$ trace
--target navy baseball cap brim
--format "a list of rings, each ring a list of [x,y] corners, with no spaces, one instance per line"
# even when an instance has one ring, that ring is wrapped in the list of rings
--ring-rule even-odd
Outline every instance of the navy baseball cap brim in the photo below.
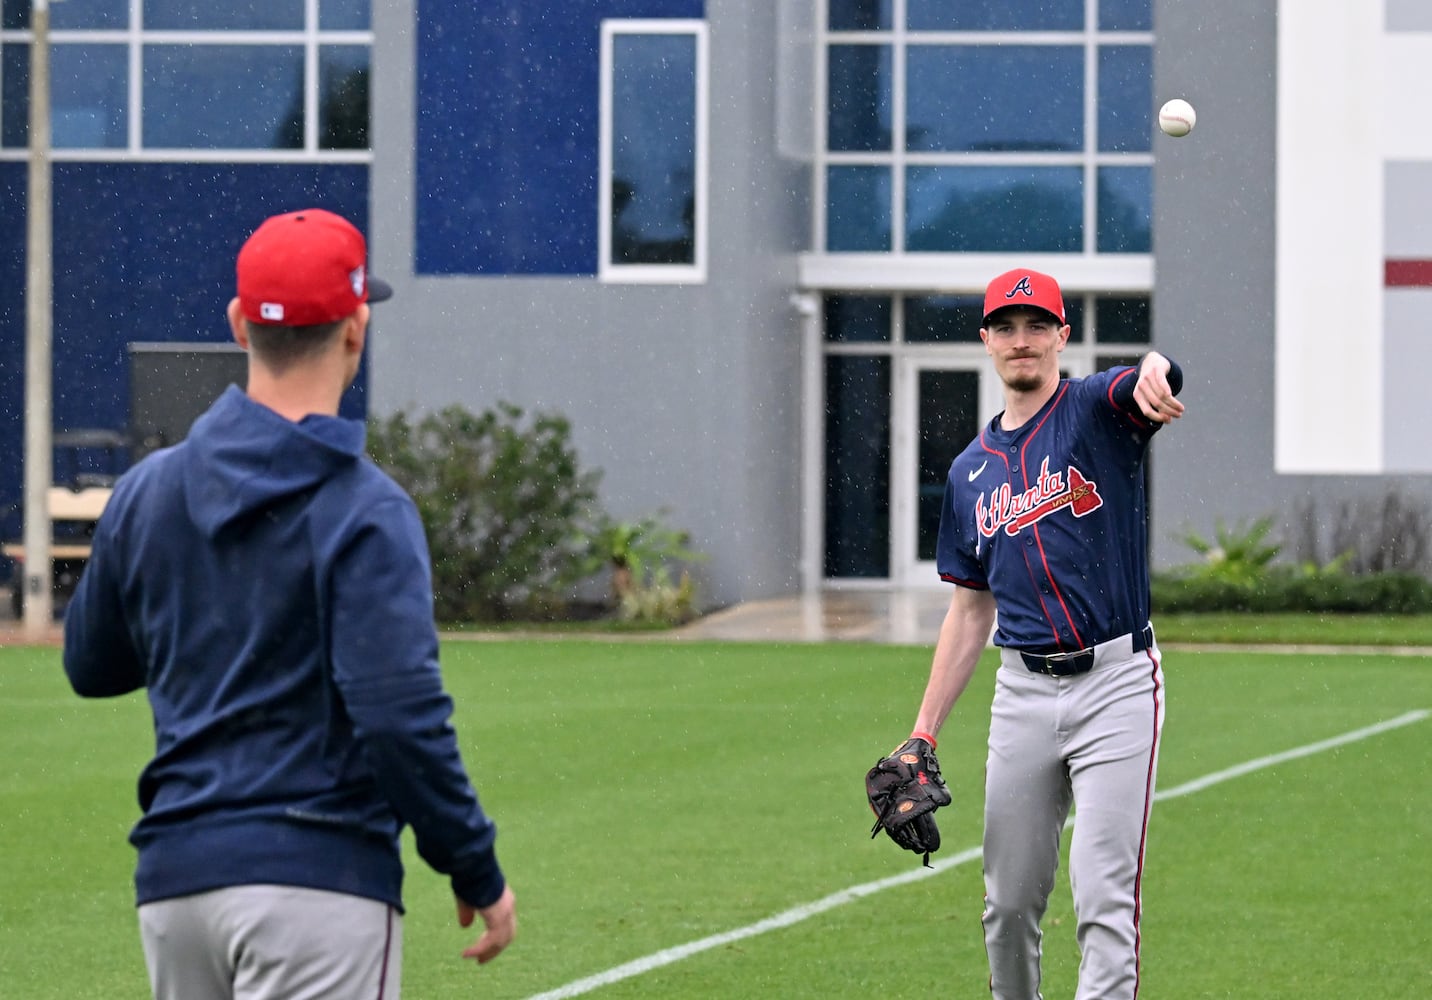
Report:
[[[393,297],[393,289],[388,283],[370,274],[367,278],[367,302],[371,304],[388,300]]]

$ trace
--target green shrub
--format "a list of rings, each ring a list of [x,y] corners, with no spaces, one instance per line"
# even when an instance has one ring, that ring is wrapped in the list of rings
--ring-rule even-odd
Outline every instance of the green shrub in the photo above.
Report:
[[[581,471],[566,418],[538,412],[529,419],[516,405],[502,403],[478,415],[454,405],[412,424],[403,413],[369,423],[368,452],[415,500],[432,550],[436,617],[443,621],[494,621],[561,616],[569,594],[589,574],[590,539],[601,519],[595,503],[600,471]]]
[[[1152,576],[1151,603],[1156,612],[1315,612],[1409,614],[1432,612],[1432,582],[1415,573],[1402,571],[1348,573],[1350,556],[1345,552],[1322,566],[1311,560],[1295,565],[1276,562],[1282,546],[1269,540],[1273,519],[1265,518],[1231,529],[1219,520],[1211,542],[1191,533],[1182,536],[1184,543],[1202,558],[1195,562]]]

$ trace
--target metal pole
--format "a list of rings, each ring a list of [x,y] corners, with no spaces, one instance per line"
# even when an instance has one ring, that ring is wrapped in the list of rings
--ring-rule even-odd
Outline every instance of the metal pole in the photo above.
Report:
[[[24,633],[31,642],[44,638],[53,619],[51,533],[47,496],[52,483],[52,241],[51,218],[52,210],[48,0],[33,0],[30,60],[30,103],[27,223],[26,352],[24,491]]]

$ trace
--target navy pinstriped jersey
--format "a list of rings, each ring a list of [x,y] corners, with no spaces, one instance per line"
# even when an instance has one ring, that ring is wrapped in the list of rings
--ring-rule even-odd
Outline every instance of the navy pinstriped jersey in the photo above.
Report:
[[[1044,653],[1078,650],[1142,628],[1150,619],[1143,458],[1158,424],[1146,420],[1131,396],[1138,372],[1130,367],[1116,367],[1084,379],[1063,379],[1052,397],[1036,415],[1015,431],[1002,430],[998,415],[952,463],[947,481],[937,545],[937,567],[943,580],[971,588],[992,590],[999,610],[994,644]],[[1176,391],[1182,382],[1176,365],[1168,379]]]

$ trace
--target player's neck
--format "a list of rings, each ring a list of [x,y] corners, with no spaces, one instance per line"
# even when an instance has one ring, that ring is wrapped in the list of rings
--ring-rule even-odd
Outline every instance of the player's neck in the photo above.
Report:
[[[1005,409],[1000,419],[1001,429],[1013,431],[1021,427],[1039,412],[1053,395],[1059,384],[1058,375],[1042,384],[1038,388],[1025,390],[1005,385]]]

